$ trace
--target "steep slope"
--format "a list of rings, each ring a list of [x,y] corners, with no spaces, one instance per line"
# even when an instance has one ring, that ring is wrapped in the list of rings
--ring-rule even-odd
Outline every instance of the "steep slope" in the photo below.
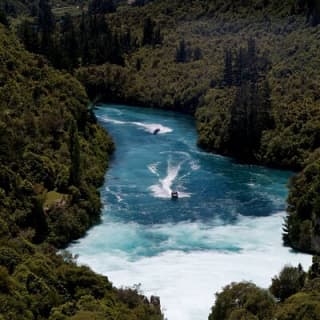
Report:
[[[77,267],[74,258],[68,255],[56,256],[56,249],[83,235],[89,226],[98,221],[100,212],[100,198],[97,189],[102,183],[109,156],[113,149],[113,143],[104,130],[100,128],[88,106],[89,102],[81,84],[69,75],[56,71],[47,65],[44,58],[27,53],[7,29],[0,27],[0,199],[0,319],[47,319],[116,319],[120,313],[123,319],[162,319],[158,300],[153,298],[153,305],[135,290],[116,290],[106,277],[96,275],[86,267]]]
[[[0,117],[1,139],[0,145],[1,151],[1,214],[13,235],[22,230],[32,230],[34,241],[47,240],[51,243],[60,246],[82,235],[88,227],[98,220],[100,207],[99,195],[96,189],[102,182],[107,163],[107,154],[111,152],[113,147],[111,140],[99,126],[88,108],[89,102],[81,85],[69,75],[57,72],[47,66],[43,58],[29,54],[1,27],[0,49],[1,63],[1,110]]]

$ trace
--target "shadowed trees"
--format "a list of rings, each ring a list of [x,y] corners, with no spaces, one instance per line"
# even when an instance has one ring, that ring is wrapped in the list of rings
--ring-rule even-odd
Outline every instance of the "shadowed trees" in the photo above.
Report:
[[[271,105],[271,90],[267,79],[263,77],[263,70],[259,70],[259,58],[257,54],[256,44],[254,39],[250,38],[247,45],[247,49],[239,48],[235,60],[230,49],[225,50],[223,79],[221,83],[221,87],[236,87],[236,93],[235,98],[229,109],[230,119],[227,130],[226,148],[229,153],[245,159],[254,159],[255,153],[259,150],[261,137],[264,130],[272,128],[273,124]]]

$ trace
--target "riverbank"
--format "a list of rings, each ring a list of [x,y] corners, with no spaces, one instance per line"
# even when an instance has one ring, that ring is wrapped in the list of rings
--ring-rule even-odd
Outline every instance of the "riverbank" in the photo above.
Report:
[[[97,118],[113,137],[117,146],[114,158],[106,175],[106,183],[102,188],[103,214],[102,223],[89,231],[87,236],[71,246],[69,250],[74,254],[79,254],[79,262],[90,265],[97,272],[107,274],[116,285],[123,286],[140,284],[139,288],[146,295],[156,294],[160,296],[165,315],[171,320],[179,319],[202,320],[208,317],[214,294],[231,281],[251,280],[264,287],[268,287],[270,280],[286,263],[301,264],[307,269],[311,263],[311,256],[295,253],[282,245],[281,231],[287,192],[285,186],[291,173],[262,167],[235,163],[232,159],[206,153],[196,147],[196,129],[192,117],[157,109],[132,108],[128,106],[109,105],[95,109]],[[178,190],[183,196],[176,202],[171,200],[171,190]],[[153,135],[153,128],[160,128],[159,135]]]
[[[9,30],[0,25],[0,70],[2,82],[0,93],[0,272],[1,293],[0,316],[3,320],[65,319],[103,319],[121,314],[128,320],[143,317],[159,320],[163,318],[161,313],[159,300],[154,298],[152,303],[134,289],[118,289],[104,276],[98,275],[87,267],[77,265],[76,258],[65,252],[58,254],[57,249],[84,235],[88,229],[99,220],[101,205],[99,192],[113,147],[111,139],[105,130],[98,125],[95,118],[88,110],[88,98],[83,87],[77,80],[70,75],[56,70],[47,65],[44,58],[27,52]]]

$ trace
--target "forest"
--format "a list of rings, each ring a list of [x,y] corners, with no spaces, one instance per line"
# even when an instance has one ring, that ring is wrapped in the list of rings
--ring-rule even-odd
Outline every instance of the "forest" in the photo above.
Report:
[[[95,0],[90,1],[66,0],[41,1],[0,0],[1,62],[0,158],[1,238],[4,246],[0,258],[2,283],[6,289],[1,298],[4,302],[14,291],[17,296],[1,306],[4,319],[45,319],[57,313],[54,319],[84,319],[93,309],[100,318],[123,310],[128,319],[161,319],[158,300],[145,303],[145,298],[133,290],[123,291],[114,289],[107,279],[93,274],[90,270],[76,267],[72,258],[57,258],[55,250],[82,236],[88,228],[99,221],[100,201],[97,189],[102,183],[108,156],[114,147],[110,138],[96,123],[89,101],[117,102],[174,110],[195,115],[199,137],[198,145],[207,151],[233,157],[239,161],[296,171],[296,175],[289,183],[288,212],[283,228],[283,242],[294,249],[320,255],[320,74],[320,5],[318,0],[307,0],[185,1],[179,0],[133,1],[129,4],[125,1]],[[273,281],[269,291],[265,291],[247,283],[229,285],[219,294],[209,319],[270,319],[276,315],[276,319],[316,319],[319,314],[319,262],[316,257],[308,273],[297,267],[286,267]],[[85,277],[83,288],[62,281],[68,272]],[[44,306],[34,303],[43,290],[49,290],[50,301]],[[104,288],[101,292],[86,292],[86,281],[95,281]],[[39,278],[39,288],[28,288],[29,277]],[[41,273],[53,272],[51,281],[44,282]],[[23,314],[18,310],[28,310],[23,303],[30,304],[30,315]],[[38,257],[39,264],[31,265],[31,257]],[[33,294],[28,303],[23,297],[29,293]],[[243,292],[241,299],[236,301],[239,292]]]
[[[156,297],[150,302],[135,289],[115,289],[107,277],[96,274],[87,267],[76,266],[76,258],[67,253],[57,254],[57,250],[62,248],[71,241],[84,235],[88,228],[99,221],[101,202],[97,188],[102,184],[109,157],[114,149],[113,141],[98,124],[92,112],[88,98],[82,85],[69,74],[55,70],[47,64],[46,59],[41,56],[28,53],[9,30],[0,26],[0,67],[1,73],[0,101],[0,288],[0,319],[10,320],[45,319],[55,320],[70,319],[117,319],[120,313],[122,319],[162,319],[159,301]]]

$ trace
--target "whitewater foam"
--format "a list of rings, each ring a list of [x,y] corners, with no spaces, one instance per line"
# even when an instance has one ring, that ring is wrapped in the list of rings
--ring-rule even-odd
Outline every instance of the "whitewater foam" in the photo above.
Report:
[[[153,174],[157,176],[159,176],[158,169],[158,167],[160,163],[158,162],[153,164],[148,165],[148,170]]]
[[[302,254],[295,254],[288,248],[282,247],[281,230],[284,213],[267,217],[257,218],[239,217],[238,222],[233,225],[218,225],[214,223],[210,226],[199,223],[184,223],[142,227],[141,225],[133,223],[129,224],[106,222],[92,230],[87,237],[71,247],[71,252],[80,254],[79,263],[91,266],[96,271],[107,275],[116,286],[133,286],[140,283],[143,293],[147,295],[160,295],[163,309],[168,320],[206,320],[214,300],[214,293],[233,281],[252,281],[263,287],[268,287],[273,276],[279,272],[284,265],[290,263],[294,265],[301,263],[306,269],[311,263],[311,256]],[[160,246],[159,254],[145,254],[138,257],[139,249],[145,249],[155,250],[155,246]],[[150,239],[158,239],[161,234],[163,241],[150,243]],[[169,248],[181,248],[173,251]],[[131,246],[129,251],[127,246]]]
[[[100,116],[98,117],[101,121],[121,125],[135,125],[149,133],[154,134],[155,130],[159,129],[158,135],[159,134],[164,134],[173,132],[173,129],[170,128],[162,125],[163,124],[152,123],[134,122],[117,120],[109,117],[107,116]]]
[[[195,171],[199,170],[201,167],[198,161],[191,161],[191,164],[190,165],[192,170]]]
[[[166,177],[163,178],[158,180],[158,184],[153,185],[149,187],[149,189],[152,193],[154,197],[159,198],[165,199],[167,198],[171,198],[172,188],[172,186],[180,171],[183,161],[177,164],[178,165],[173,165],[170,160],[168,160],[167,173]],[[187,198],[191,196],[191,194],[183,191],[179,191],[179,198]]]
[[[122,121],[110,118],[106,116],[98,116],[99,119],[104,122],[107,122],[115,124],[123,125],[128,123],[129,122],[123,121]]]
[[[157,133],[160,134],[164,134],[173,132],[172,128],[166,127],[160,124],[150,123],[150,124],[139,122],[132,122],[132,124],[133,124],[144,129],[146,131],[153,134],[157,128],[158,129],[161,130]]]

